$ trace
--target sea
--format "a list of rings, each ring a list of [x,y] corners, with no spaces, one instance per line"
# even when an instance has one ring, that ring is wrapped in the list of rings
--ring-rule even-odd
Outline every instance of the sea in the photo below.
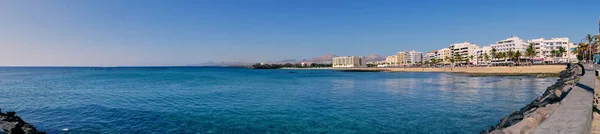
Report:
[[[48,133],[253,133],[352,133],[453,134],[478,133],[491,125],[497,124],[502,116],[506,116],[538,97],[549,86],[556,82],[557,78],[540,78],[524,76],[488,77],[471,77],[459,74],[447,73],[371,72],[343,72],[332,70],[267,70],[240,68],[208,67],[0,67],[0,107],[2,112],[15,111],[23,120]]]

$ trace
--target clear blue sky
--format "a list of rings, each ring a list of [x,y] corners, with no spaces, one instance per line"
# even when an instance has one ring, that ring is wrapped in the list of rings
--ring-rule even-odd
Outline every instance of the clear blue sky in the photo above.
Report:
[[[273,60],[310,58],[329,53],[340,55],[358,55],[379,54],[384,56],[407,50],[427,51],[447,47],[452,43],[468,41],[483,46],[513,35],[526,39],[545,37],[568,37],[576,43],[587,33],[597,34],[600,11],[600,0],[580,0],[576,1],[558,0],[477,0],[470,1],[428,0],[413,0],[409,1],[393,0],[206,0],[179,0],[175,1],[133,0],[7,0],[0,2],[0,66],[41,66],[56,65],[79,66],[150,65],[179,65],[199,63],[210,61],[234,61],[255,62]]]

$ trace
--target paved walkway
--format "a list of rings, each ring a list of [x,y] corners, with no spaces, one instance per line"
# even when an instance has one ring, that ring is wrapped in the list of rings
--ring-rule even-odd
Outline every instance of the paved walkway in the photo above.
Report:
[[[589,133],[594,134],[600,134],[600,113],[596,112],[593,112],[592,121],[591,132]],[[596,109],[600,108],[600,104],[596,102],[599,101],[600,97],[598,93],[600,93],[600,81],[596,80],[594,88],[594,107],[596,107]]]
[[[596,78],[595,73],[592,69],[586,69],[585,74],[576,85],[564,99],[560,102],[560,106],[544,121],[540,125],[534,132],[534,134],[589,134],[591,129],[592,115],[592,107],[594,87],[595,82]]]

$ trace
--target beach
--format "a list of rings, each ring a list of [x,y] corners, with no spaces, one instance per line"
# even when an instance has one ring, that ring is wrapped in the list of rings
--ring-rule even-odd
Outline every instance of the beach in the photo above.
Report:
[[[447,68],[314,68],[317,69],[328,69],[346,71],[354,71],[358,72],[363,71],[369,72],[373,71],[394,72],[439,72],[458,73],[465,74],[473,76],[506,76],[519,75],[552,76],[557,75],[561,71],[566,69],[566,65],[536,65],[532,66],[515,66],[511,67],[507,66],[481,67],[473,67],[465,68],[467,67]],[[287,69],[297,69],[295,68],[284,68]],[[304,69],[314,69],[312,68],[301,68]]]

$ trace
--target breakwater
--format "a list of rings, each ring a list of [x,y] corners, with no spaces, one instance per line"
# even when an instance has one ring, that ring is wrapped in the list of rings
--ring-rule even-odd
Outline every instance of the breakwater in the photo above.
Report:
[[[558,103],[566,97],[577,83],[580,78],[584,73],[582,64],[569,64],[565,70],[560,72],[559,75],[560,77],[557,82],[547,88],[543,94],[532,101],[524,107],[512,113],[508,116],[502,118],[497,125],[491,126],[486,129],[481,131],[481,133],[533,133],[538,126],[555,110],[559,107]]]
[[[0,110],[0,126],[1,130],[0,132],[4,132],[8,134],[45,134],[45,132],[39,131],[33,126],[27,123],[17,116],[15,116],[16,112],[12,112],[2,113]]]

